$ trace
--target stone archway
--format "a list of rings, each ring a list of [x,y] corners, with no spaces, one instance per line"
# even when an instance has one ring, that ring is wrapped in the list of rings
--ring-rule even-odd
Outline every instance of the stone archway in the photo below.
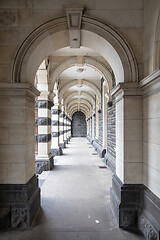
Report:
[[[15,88],[15,94],[17,97],[17,92],[23,95],[23,106],[21,108],[12,109],[13,115],[23,113],[25,108],[26,115],[23,114],[23,126],[26,136],[29,136],[29,140],[24,143],[24,150],[25,152],[24,159],[21,158],[23,170],[26,174],[25,180],[23,178],[21,184],[25,184],[26,189],[26,194],[28,194],[32,177],[35,170],[30,168],[33,167],[34,151],[32,144],[34,141],[34,129],[32,132],[29,127],[34,125],[34,96],[40,94],[33,87],[35,75],[40,64],[45,58],[49,56],[50,52],[62,48],[69,46],[68,32],[67,27],[67,20],[65,16],[60,18],[54,19],[43,24],[32,32],[23,43],[19,49],[13,63],[12,80],[12,89]],[[82,20],[81,37],[82,35],[82,46],[93,48],[106,59],[107,59],[115,75],[117,84],[120,82],[124,83],[129,82],[136,83],[138,80],[137,67],[135,58],[129,46],[119,33],[111,27],[95,19],[83,15]],[[36,182],[35,174],[32,183],[33,193],[36,196],[33,203],[30,207],[30,210],[27,214],[28,223],[27,221],[26,226],[30,225],[39,207],[39,192]],[[50,135],[46,135],[44,140],[45,142],[49,141]],[[45,106],[46,110],[50,110],[49,101]],[[30,200],[28,198],[25,203],[24,209],[25,209]],[[26,99],[31,102],[26,105]],[[30,157],[26,158],[28,151]],[[30,113],[28,110],[28,106],[30,106]],[[59,113],[57,108],[55,114]],[[30,212],[34,208],[34,213]],[[72,109],[74,113],[76,109]],[[19,154],[20,158],[23,154]],[[32,193],[29,197],[32,198]],[[19,205],[20,200],[17,201]]]
[[[35,30],[28,36],[19,49],[16,56],[13,64],[12,77],[12,82],[29,82],[33,84],[35,75],[38,68],[40,64],[50,53],[52,51],[69,46],[68,32],[67,27],[67,20],[65,16],[60,18],[54,19],[43,24]],[[115,74],[116,79],[116,83],[121,82],[138,82],[138,74],[136,61],[133,53],[131,49],[127,43],[123,38],[116,30],[109,26],[91,17],[83,16],[82,19],[82,26],[81,30],[82,38],[82,46],[89,47],[95,49],[106,59],[106,57]],[[108,55],[112,57],[112,59],[108,59]]]
[[[74,113],[72,117],[72,129],[71,127],[72,131],[71,129],[72,135],[72,137],[86,137],[87,133],[86,121],[84,113],[80,111],[78,111]]]

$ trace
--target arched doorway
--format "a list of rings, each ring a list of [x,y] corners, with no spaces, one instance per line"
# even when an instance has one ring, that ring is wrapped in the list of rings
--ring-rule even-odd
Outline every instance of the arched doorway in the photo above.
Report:
[[[85,113],[80,112],[82,111],[78,111],[74,113],[72,117],[72,129],[71,127],[72,131],[71,129],[72,133],[72,137],[86,137],[87,133],[86,119],[84,118],[86,118],[84,114]]]

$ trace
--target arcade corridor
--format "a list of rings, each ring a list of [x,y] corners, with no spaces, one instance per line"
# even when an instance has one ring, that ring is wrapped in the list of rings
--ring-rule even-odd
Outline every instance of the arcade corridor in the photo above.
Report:
[[[134,240],[143,239],[143,237],[121,230],[116,226],[115,221],[110,211],[109,203],[110,201],[109,193],[111,185],[112,172],[106,166],[96,153],[93,148],[85,138],[72,138],[64,151],[64,155],[55,157],[55,168],[51,171],[43,172],[39,177],[41,187],[42,207],[31,229],[23,231],[13,231],[2,233],[0,239],[3,240],[22,240],[20,239],[27,240],[31,239],[38,240],[76,240],[127,240],[125,239]]]

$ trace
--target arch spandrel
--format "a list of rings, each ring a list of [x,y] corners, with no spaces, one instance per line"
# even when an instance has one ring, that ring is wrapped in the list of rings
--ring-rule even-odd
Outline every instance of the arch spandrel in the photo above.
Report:
[[[38,67],[45,58],[51,54],[54,50],[58,48],[62,48],[69,45],[66,36],[63,43],[64,32],[68,35],[67,25],[67,21],[66,17],[61,17],[56,19],[51,20],[43,24],[34,30],[25,40],[20,47],[17,53],[13,63],[12,76],[12,82],[30,82],[34,85],[34,78],[37,71]],[[82,44],[87,47],[85,43],[89,40],[87,36],[89,31],[92,31],[93,35],[99,39],[97,43],[96,49],[103,54],[101,47],[101,42],[106,49],[111,46],[112,47],[108,49],[113,49],[115,59],[114,60],[119,62],[119,65],[124,69],[121,69],[119,77],[120,81],[125,82],[138,82],[138,77],[137,64],[133,53],[131,49],[127,43],[121,35],[114,29],[108,25],[101,22],[93,18],[86,16],[82,16],[82,26],[81,31],[83,31],[82,37],[83,39]],[[51,36],[54,34],[58,34],[60,40],[59,45],[55,42],[57,38]],[[113,72],[117,72],[117,67],[115,70],[113,64],[106,59],[109,63],[113,71]],[[116,77],[116,83],[120,82]],[[98,29],[99,34],[100,35],[96,34]],[[87,41],[83,40],[87,37]]]

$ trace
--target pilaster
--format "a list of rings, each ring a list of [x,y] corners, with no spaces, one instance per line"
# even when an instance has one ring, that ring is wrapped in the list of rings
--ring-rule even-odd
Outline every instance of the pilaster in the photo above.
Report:
[[[2,137],[0,143],[0,155],[1,153],[0,163],[0,228],[27,228],[31,225],[34,218],[40,207],[40,191],[38,187],[38,181],[35,175],[35,146],[34,131],[35,127],[34,123],[35,113],[35,98],[40,92],[32,85],[27,83],[0,83],[0,134]]]
[[[112,211],[115,216],[120,227],[126,229],[132,229],[137,227],[138,210],[141,206],[141,188],[143,176],[142,165],[142,92],[137,83],[121,83],[116,86],[112,91],[112,95],[114,95],[116,99],[116,174],[113,178],[111,192],[111,207]]]

